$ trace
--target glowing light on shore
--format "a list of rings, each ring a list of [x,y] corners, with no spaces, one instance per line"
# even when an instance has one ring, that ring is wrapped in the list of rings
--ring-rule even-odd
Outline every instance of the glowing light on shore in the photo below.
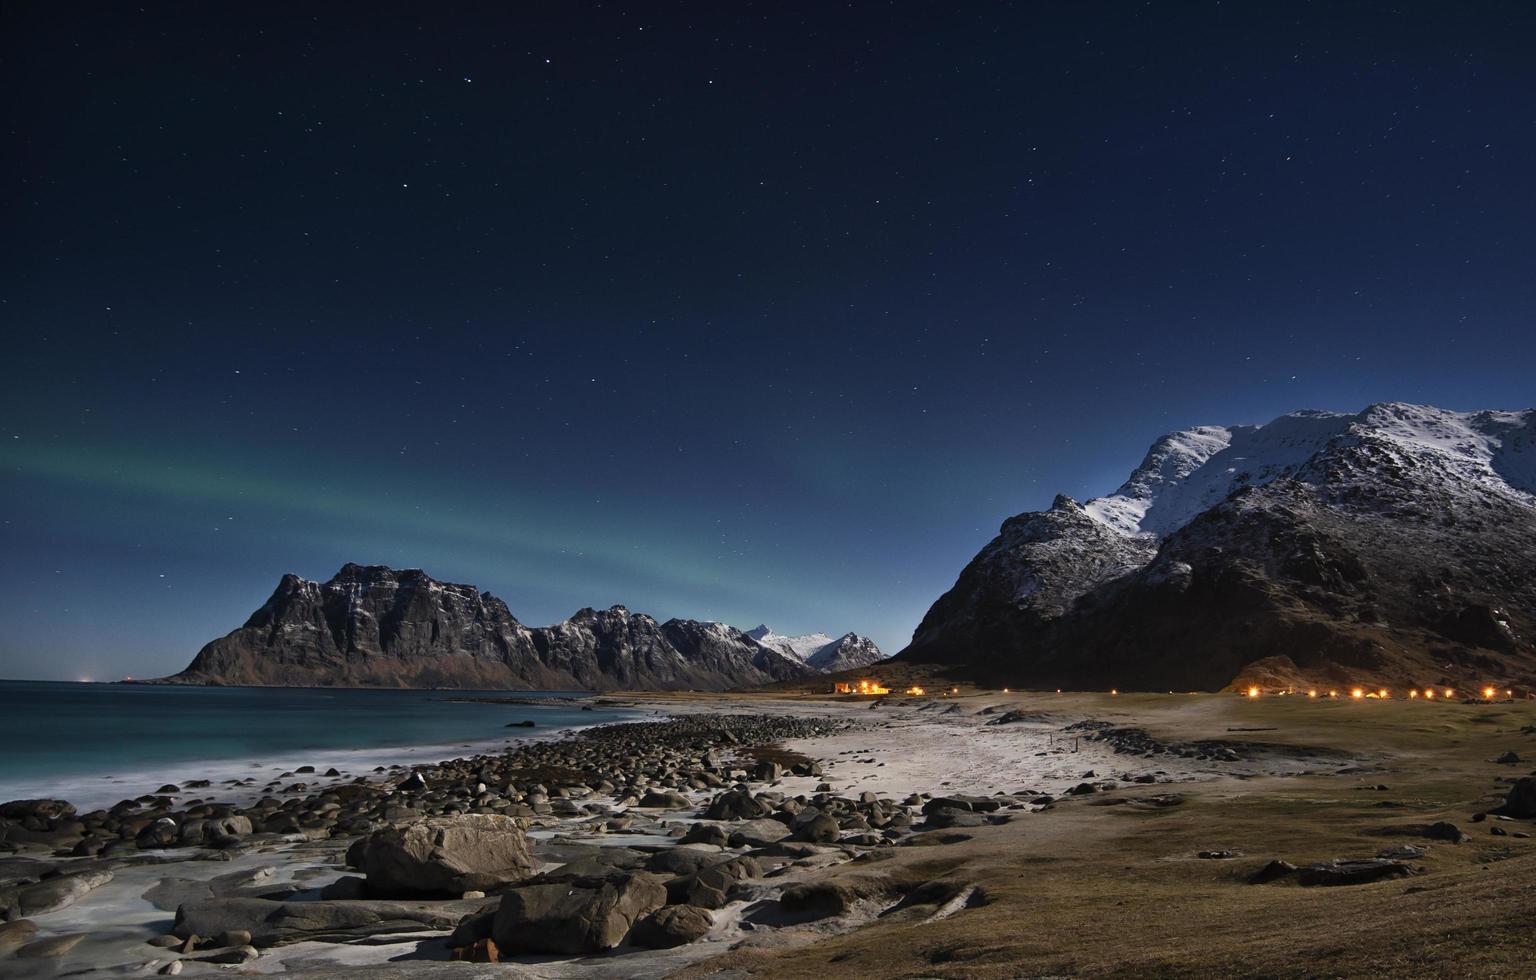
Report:
[[[926,693],[923,687],[914,685],[906,690],[905,693],[910,696],[920,696]]]
[[[1335,690],[1331,690],[1327,693],[1329,698],[1337,698],[1339,693]]]
[[[1113,697],[1118,695],[1118,689],[1112,689],[1110,693]]]
[[[1431,688],[1426,688],[1424,693],[1426,699],[1432,699],[1436,696],[1436,692]]]
[[[1316,689],[1312,689],[1308,691],[1308,698],[1315,698],[1319,695]]]
[[[1454,690],[1450,688],[1446,688],[1444,691],[1444,695],[1446,698],[1450,698],[1454,697]]]
[[[1409,699],[1416,699],[1419,693],[1417,689],[1410,689],[1409,694]]]
[[[1492,700],[1496,693],[1494,688],[1490,687],[1485,687],[1483,690],[1483,695],[1485,699]]]
[[[1260,689],[1255,686],[1250,686],[1247,691],[1247,696],[1251,699],[1257,699],[1260,695]]]
[[[1365,692],[1360,688],[1356,688],[1351,691],[1351,697],[1358,700],[1365,698]]]

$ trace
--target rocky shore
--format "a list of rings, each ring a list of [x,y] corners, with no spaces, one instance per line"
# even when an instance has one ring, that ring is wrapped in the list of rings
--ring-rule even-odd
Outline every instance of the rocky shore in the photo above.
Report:
[[[662,721],[608,725],[506,751],[354,776],[299,766],[249,805],[219,802],[219,790],[251,789],[252,779],[228,781],[219,789],[200,779],[83,814],[62,800],[20,800],[0,805],[0,918],[0,970],[37,975],[82,968],[152,970],[174,974],[248,963],[280,947],[303,943],[413,943],[434,932],[449,958],[495,962],[506,954],[595,954],[620,946],[666,950],[702,938],[743,883],[783,875],[786,869],[848,860],[864,850],[888,846],[911,834],[921,800],[898,802],[868,792],[844,799],[829,791],[794,798],[767,788],[787,775],[817,778],[822,765],[781,745],[857,729],[852,720],[747,714],[695,714]],[[141,897],[175,918],[132,951],[97,942],[112,929],[49,936],[32,920],[81,904],[119,875],[161,876]],[[315,888],[316,872],[327,866],[352,871]],[[241,866],[239,871],[208,874],[215,861]]]
[[[1144,810],[1181,807],[1181,794],[1145,785],[1342,771],[1358,758],[1240,742],[1154,740],[1137,728],[968,700],[929,699],[868,703],[701,702],[673,705],[667,719],[606,725],[485,754],[358,774],[300,766],[271,783],[192,781],[84,814],[59,799],[0,804],[0,976],[214,973],[229,968],[319,976],[354,966],[388,977],[389,960],[501,963],[513,976],[661,976],[725,950],[805,944],[902,910],[943,917],[987,901],[986,891],[959,880],[892,884],[862,871],[905,848],[951,845],[1034,812],[1123,802]],[[1532,806],[1529,779],[1512,788],[1508,806],[1523,813]],[[1343,869],[1352,876],[1384,873],[1374,865]]]

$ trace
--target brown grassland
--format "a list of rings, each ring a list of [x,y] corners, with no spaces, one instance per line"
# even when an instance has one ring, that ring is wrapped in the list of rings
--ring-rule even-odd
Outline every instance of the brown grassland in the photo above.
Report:
[[[1501,802],[1509,779],[1532,772],[1536,738],[1520,729],[1536,723],[1536,703],[1474,704],[1396,700],[1359,702],[1221,695],[1051,694],[1011,694],[1017,705],[1073,713],[1139,727],[1162,739],[1243,738],[1284,746],[1338,749],[1377,760],[1362,772],[1132,787],[1064,801],[1001,826],[966,829],[971,839],[937,846],[890,848],[880,860],[855,862],[823,873],[869,892],[898,895],[926,882],[976,886],[985,903],[933,921],[934,906],[915,906],[812,944],[786,949],[739,949],[688,968],[684,976],[741,975],[784,977],[1032,977],[1036,976],[1481,977],[1536,976],[1536,837],[1536,823],[1471,818]],[[1383,847],[1406,842],[1425,846],[1424,875],[1350,887],[1300,887],[1292,880],[1254,886],[1245,879],[1274,857],[1300,865],[1341,857],[1370,857]],[[1392,827],[1451,820],[1472,838],[1461,844],[1391,835]],[[1184,796],[1183,804],[1166,808],[1138,807],[1134,800],[1172,790]],[[1198,859],[1197,850],[1239,850],[1243,856],[1225,860]],[[1517,766],[1493,764],[1494,757],[1513,748],[1525,759]],[[957,702],[983,704],[979,692],[962,689]],[[1274,729],[1234,736],[1231,728]],[[987,691],[984,704],[1000,704],[998,692]]]

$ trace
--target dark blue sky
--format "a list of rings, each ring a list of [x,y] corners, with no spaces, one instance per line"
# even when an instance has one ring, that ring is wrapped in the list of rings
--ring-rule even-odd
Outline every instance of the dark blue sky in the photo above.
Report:
[[[1536,403],[1536,13],[1530,4],[1225,3],[853,4],[518,5],[141,5],[13,3],[0,16],[6,120],[4,273],[0,280],[0,676],[58,678],[170,673],[261,603],[285,570],[323,579],[348,560],[410,566],[494,591],[531,625],[616,601],[657,614],[870,634],[892,653],[1002,519],[1065,492],[1085,498],[1114,488],[1158,433],[1192,424],[1254,422],[1303,406],[1354,410],[1380,399],[1516,409]]]

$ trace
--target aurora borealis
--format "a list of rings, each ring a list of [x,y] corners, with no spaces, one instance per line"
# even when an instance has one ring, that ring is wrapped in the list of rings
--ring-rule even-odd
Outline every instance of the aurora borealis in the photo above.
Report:
[[[1111,491],[1159,433],[1187,425],[1260,421],[1299,407],[1355,410],[1379,399],[1519,409],[1536,401],[1536,211],[1530,8],[1489,2],[1449,25],[1430,7],[1034,4],[944,9],[935,5],[634,8],[579,4],[426,11],[411,4],[307,11],[150,5],[9,5],[0,17],[12,152],[5,157],[4,357],[0,361],[0,677],[103,678],[178,670],[203,641],[237,626],[287,571],[324,579],[347,560],[409,566],[495,592],[525,622],[544,625],[589,604],[800,631],[860,631],[891,653],[1008,514]]]

